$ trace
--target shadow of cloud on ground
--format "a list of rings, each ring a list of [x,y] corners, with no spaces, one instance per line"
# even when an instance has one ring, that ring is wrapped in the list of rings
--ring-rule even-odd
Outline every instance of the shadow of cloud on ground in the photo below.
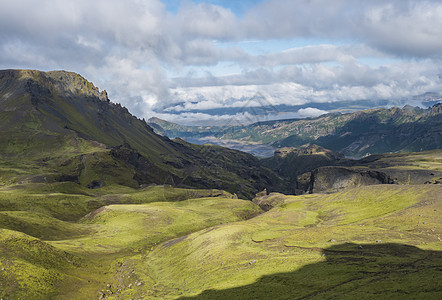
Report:
[[[442,251],[423,250],[413,246],[401,244],[386,243],[358,245],[349,243],[336,245],[323,250],[326,260],[323,262],[307,265],[293,272],[275,274],[263,276],[253,284],[222,290],[207,290],[194,297],[184,297],[179,299],[328,299],[332,298],[341,299],[442,299]]]

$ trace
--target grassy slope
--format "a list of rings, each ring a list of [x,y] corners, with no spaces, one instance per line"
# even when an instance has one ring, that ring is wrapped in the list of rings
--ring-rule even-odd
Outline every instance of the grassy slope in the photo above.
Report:
[[[36,159],[43,155],[49,155],[54,156],[51,151],[58,150],[55,156],[59,153],[65,153],[67,149],[58,149],[65,147],[71,139],[85,138],[90,141],[98,141],[109,146],[115,146],[127,143],[154,162],[167,169],[162,163],[164,159],[172,159],[181,156],[171,145],[152,132],[145,122],[134,117],[124,108],[117,104],[101,99],[97,88],[78,74],[63,71],[45,72],[26,70],[9,70],[0,72],[0,95],[4,99],[0,103],[0,129],[10,134],[0,137],[0,148],[2,155],[8,154],[14,156],[25,153],[27,158]],[[77,147],[78,142],[90,144],[80,139],[73,146]]]
[[[440,215],[442,208],[441,185],[388,185],[361,187],[333,194],[296,196],[272,195],[269,201],[279,198],[280,205],[261,215],[257,205],[249,201],[233,199],[230,194],[214,190],[189,190],[160,186],[153,186],[140,190],[117,185],[91,190],[73,183],[32,184],[1,188],[0,193],[0,249],[0,283],[0,297],[44,299],[89,299],[100,296],[117,299],[146,298],[173,299],[183,297],[195,297],[203,299],[290,299],[308,296],[319,298],[335,296],[371,298],[380,293],[393,297],[425,297],[429,299],[440,297],[442,292],[439,285],[442,244],[441,240],[442,226]]]
[[[440,217],[441,204],[441,186],[376,186],[359,188],[335,194],[284,197],[286,203],[251,220],[214,227],[190,235],[174,244],[166,243],[158,246],[147,256],[149,271],[155,273],[157,292],[145,291],[146,295],[161,297],[197,296],[204,290],[209,290],[196,298],[206,299],[292,299],[315,295],[317,299],[340,295],[348,298],[375,297],[379,293],[396,297],[408,296],[436,299],[442,295],[439,283],[442,273],[437,267],[442,261],[441,244],[442,223]]]
[[[0,268],[5,270],[0,270],[0,297],[15,299],[89,299],[102,290],[106,293],[108,284],[114,285],[113,292],[117,292],[117,286],[122,289],[126,283],[119,274],[130,270],[121,271],[122,262],[133,258],[139,260],[138,254],[144,252],[160,242],[214,225],[253,217],[260,212],[259,207],[249,201],[232,199],[231,194],[214,190],[190,190],[159,186],[138,190],[120,186],[107,187],[99,190],[89,190],[71,183],[47,185],[35,184],[4,188],[0,192],[0,201],[2,208],[0,215]],[[86,213],[93,212],[82,218]]]
[[[243,152],[214,145],[199,145],[188,143],[179,139],[175,139],[176,143],[185,146],[183,152],[190,148],[196,155],[191,152],[187,153],[194,164],[204,166],[204,167],[191,170],[191,177],[204,183],[206,187],[212,187],[229,191],[232,193],[237,193],[239,197],[252,199],[257,192],[261,191],[265,188],[272,191],[289,192],[290,190],[288,182],[269,169],[265,168],[261,163],[258,158]]]

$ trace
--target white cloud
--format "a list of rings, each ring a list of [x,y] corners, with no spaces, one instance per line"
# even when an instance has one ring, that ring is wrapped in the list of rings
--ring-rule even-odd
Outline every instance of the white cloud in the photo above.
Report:
[[[324,114],[329,113],[326,111],[314,108],[308,107],[307,108],[300,109],[297,113],[299,117],[303,118],[308,117],[317,117]]]
[[[430,1],[406,0],[373,0],[369,1],[349,0],[339,0],[331,1],[325,0],[303,1],[269,0],[256,7],[247,13],[243,21],[243,28],[248,36],[263,38],[317,37],[336,40],[343,39],[355,40],[391,53],[395,55],[407,55],[425,57],[430,55],[440,57],[442,52],[442,44],[440,37],[442,33],[442,21],[440,17],[442,9],[442,3],[437,0]]]
[[[159,112],[181,111],[187,122],[192,118],[208,119],[204,114],[185,115],[193,111],[261,104],[255,99],[257,94],[275,105],[298,105],[313,102],[330,102],[346,100],[383,99],[395,101],[430,91],[441,91],[441,82],[437,75],[442,73],[442,3],[437,0],[374,0],[370,1],[342,0],[331,1],[325,0],[304,1],[268,0],[247,9],[242,6],[242,15],[238,16],[231,9],[211,4],[186,1],[172,14],[161,0],[40,0],[0,0],[0,68],[66,69],[80,73],[103,89],[107,89],[112,100],[123,104],[140,117],[148,117]],[[277,39],[294,40],[293,46],[280,51],[250,51],[250,43],[245,47],[246,40],[273,43]],[[213,75],[222,64],[233,64],[238,73]],[[385,64],[374,66],[362,63],[367,59],[384,59]],[[316,42],[312,45],[299,45],[308,40]],[[181,75],[175,79],[167,75],[172,73]]]
[[[231,10],[218,6],[206,3],[202,3],[195,5],[188,2],[177,12],[176,21],[177,29],[188,36],[194,37],[198,39],[202,38],[215,39],[231,39],[238,31],[236,24],[238,21],[237,17],[233,14]]]
[[[368,38],[367,42],[383,50],[404,55],[419,56],[436,56],[440,57],[442,53],[442,39],[438,38],[442,36],[442,3],[439,1],[404,1],[401,5],[397,1],[392,3],[387,2],[369,9],[366,14],[364,24],[365,34]]]
[[[200,113],[186,112],[178,115],[176,114],[157,114],[154,116],[167,120],[171,120],[174,122],[185,125],[199,125],[203,124],[208,125],[214,125],[223,126],[225,125],[242,126],[257,122],[261,120],[268,120],[267,116],[263,115],[263,116],[252,114],[248,112],[239,113],[233,114],[225,114],[215,115],[204,113]]]

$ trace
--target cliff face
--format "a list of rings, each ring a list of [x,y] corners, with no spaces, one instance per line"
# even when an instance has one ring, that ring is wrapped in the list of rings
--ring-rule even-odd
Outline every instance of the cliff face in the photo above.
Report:
[[[292,182],[296,181],[297,176],[304,173],[319,167],[331,165],[335,164],[339,161],[343,160],[345,158],[341,154],[324,148],[313,144],[308,144],[297,148],[289,147],[282,148],[275,151],[274,156],[270,158],[262,159],[262,164],[267,167],[273,170],[284,177],[288,178]]]
[[[298,176],[297,191],[298,194],[309,193],[336,192],[347,188],[351,188],[361,186],[381,184],[392,184],[396,182],[383,172],[372,170],[358,169],[336,166],[319,167],[311,172],[309,172]]]
[[[439,104],[435,104],[431,109],[431,110],[430,114],[433,115],[437,115],[442,114],[442,103],[437,103]]]

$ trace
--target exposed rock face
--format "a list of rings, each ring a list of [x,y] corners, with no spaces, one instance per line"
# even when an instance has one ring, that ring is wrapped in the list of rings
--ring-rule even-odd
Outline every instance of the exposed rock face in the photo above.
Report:
[[[297,193],[333,192],[348,188],[359,186],[381,184],[391,184],[396,183],[388,175],[382,172],[372,170],[356,169],[333,166],[316,168],[315,170],[298,176]]]
[[[312,172],[307,172],[298,176],[296,182],[296,186],[294,192],[295,195],[299,195],[307,193],[312,193]]]
[[[438,184],[442,185],[442,177],[438,177],[440,178],[434,178],[431,180],[425,182],[425,184]]]
[[[25,91],[31,94],[35,99],[44,96],[49,96],[54,93],[54,92],[64,96],[81,96],[91,98],[97,98],[105,102],[109,102],[108,96],[105,90],[100,92],[98,88],[81,76],[73,72],[61,71],[42,72],[34,70],[0,70],[0,80],[4,81],[0,89],[7,88],[11,83],[14,84],[15,92]],[[16,84],[21,81],[21,86]]]
[[[101,93],[99,90],[93,83],[88,81],[81,76],[73,72],[61,71],[52,71],[46,73],[51,80],[55,87],[62,93],[76,95],[76,96],[81,95],[88,97],[96,97],[102,101],[109,102],[108,96],[106,91],[104,89]]]
[[[104,181],[100,180],[94,180],[85,186],[90,189],[97,189],[105,186],[106,185]]]
[[[159,168],[136,150],[132,148],[128,144],[124,144],[113,148],[110,153],[113,157],[130,165],[134,167],[135,171],[134,179],[140,184],[152,183],[163,184],[163,182],[157,178],[165,178],[172,175]]]
[[[430,114],[433,115],[442,114],[442,103],[437,103],[439,104],[435,104],[431,109],[431,110]]]
[[[438,159],[440,159],[441,154],[440,150],[436,151],[428,152],[425,154],[422,152],[411,154],[381,154],[373,155],[356,161],[349,160],[345,162],[345,166],[354,168],[363,167],[383,172],[399,184],[423,184],[432,180],[438,177],[442,177],[442,171],[438,171]],[[415,167],[423,162],[425,163],[418,168]]]

